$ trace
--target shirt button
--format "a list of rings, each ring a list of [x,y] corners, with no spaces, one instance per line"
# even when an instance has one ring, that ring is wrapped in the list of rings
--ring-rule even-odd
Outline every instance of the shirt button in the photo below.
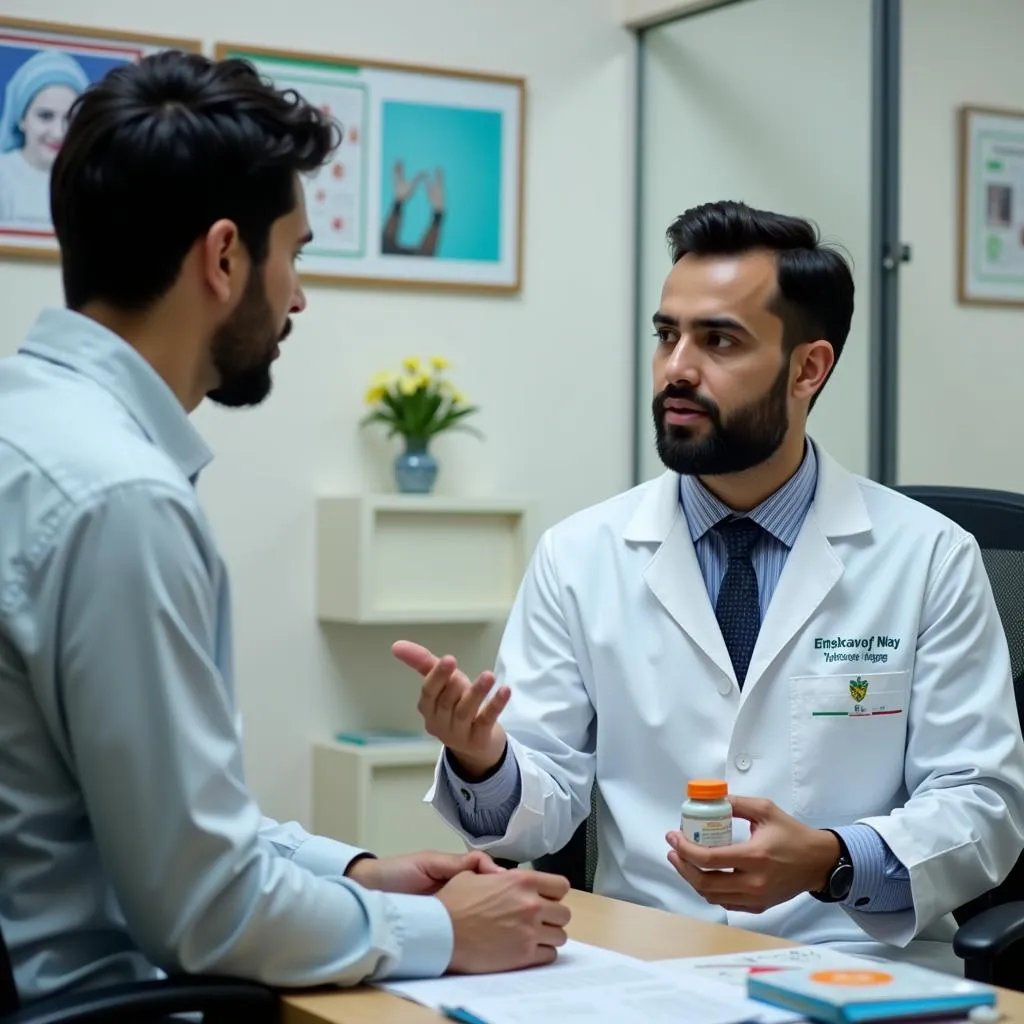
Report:
[[[460,793],[464,800],[469,801],[471,797],[470,792],[465,788],[460,789]]]
[[[746,772],[751,768],[751,758],[746,755],[739,755],[735,760],[735,765],[738,770]]]

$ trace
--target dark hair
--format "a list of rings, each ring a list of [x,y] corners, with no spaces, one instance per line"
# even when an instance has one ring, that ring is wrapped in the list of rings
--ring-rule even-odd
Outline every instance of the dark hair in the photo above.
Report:
[[[844,347],[854,310],[854,284],[850,266],[840,253],[821,242],[817,227],[808,220],[754,209],[740,202],[722,201],[691,208],[678,217],[666,232],[674,264],[686,255],[737,255],[756,250],[766,250],[774,254],[777,268],[777,291],[771,309],[783,322],[783,349],[788,354],[800,343],[821,339],[830,342],[837,364]],[[812,407],[824,384],[811,401]]]
[[[340,142],[339,126],[293,91],[278,91],[262,80],[250,62],[234,59],[214,61],[199,54],[164,51],[116,68],[84,92],[73,105],[68,132],[55,162],[51,180],[51,215],[60,246],[66,304],[73,310],[100,299],[126,310],[143,310],[173,286],[187,252],[219,218],[231,219],[256,266],[266,258],[271,224],[295,208],[294,175],[321,167]]]

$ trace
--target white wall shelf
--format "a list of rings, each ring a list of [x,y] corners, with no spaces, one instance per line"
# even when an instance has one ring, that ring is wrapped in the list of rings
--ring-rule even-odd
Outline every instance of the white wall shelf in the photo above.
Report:
[[[458,834],[447,826],[434,809],[422,801],[432,782],[435,765],[442,746],[432,740],[365,745],[326,741],[315,743],[313,749],[313,832],[370,850],[381,857],[425,849],[464,853],[466,845]]]
[[[391,494],[354,496],[325,496],[317,499],[316,519],[317,613],[320,621],[364,624],[383,623],[474,623],[501,620],[507,615],[530,557],[526,506],[508,501]]]

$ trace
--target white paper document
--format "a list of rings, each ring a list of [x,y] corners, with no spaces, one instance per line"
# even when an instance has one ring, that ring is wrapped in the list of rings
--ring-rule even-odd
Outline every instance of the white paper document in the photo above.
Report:
[[[751,974],[761,974],[793,968],[817,967],[834,968],[849,967],[852,954],[840,952],[828,947],[806,945],[741,953],[665,960],[654,962],[680,980],[697,977],[746,989],[748,979]],[[872,960],[876,958],[859,957],[855,959]]]
[[[775,1024],[796,1020],[797,1016],[754,1002],[727,985],[695,976],[676,975],[662,964],[651,963],[571,940],[560,952],[558,960],[552,965],[513,972],[404,982],[381,982],[379,988],[443,1012],[447,1008],[458,1008],[485,1024],[554,1024],[579,1020],[594,1024],[641,1020],[648,1024],[738,1024],[750,1021]]]

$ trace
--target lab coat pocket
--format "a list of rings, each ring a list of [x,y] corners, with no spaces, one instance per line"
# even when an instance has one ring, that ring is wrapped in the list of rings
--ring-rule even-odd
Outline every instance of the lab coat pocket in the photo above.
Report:
[[[792,774],[794,814],[815,824],[842,824],[871,814],[886,813],[903,785],[909,672],[895,672],[860,674],[854,672],[825,676],[792,677],[790,683]]]

